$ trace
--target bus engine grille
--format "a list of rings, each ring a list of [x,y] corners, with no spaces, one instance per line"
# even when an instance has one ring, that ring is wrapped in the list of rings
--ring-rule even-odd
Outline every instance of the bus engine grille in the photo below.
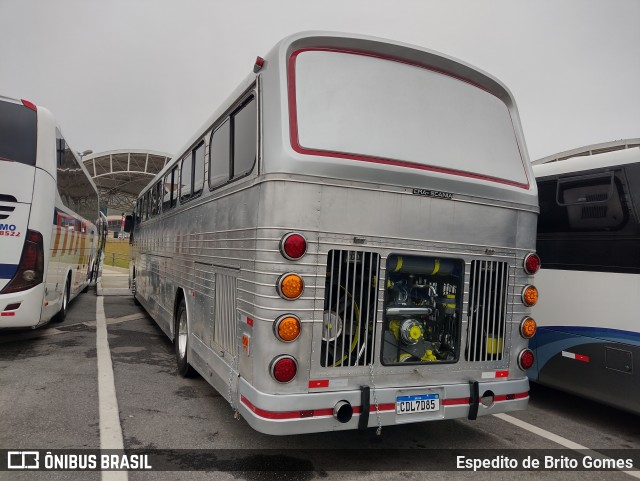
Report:
[[[504,354],[507,311],[508,276],[509,270],[508,263],[504,262],[477,260],[473,260],[471,264],[469,291],[468,326],[466,348],[466,359],[470,362],[500,361]]]
[[[345,250],[330,250],[328,256],[326,275],[322,335],[321,362],[322,367],[342,367],[365,366],[372,362],[375,348],[378,295],[378,285],[380,262],[380,254],[370,252]]]

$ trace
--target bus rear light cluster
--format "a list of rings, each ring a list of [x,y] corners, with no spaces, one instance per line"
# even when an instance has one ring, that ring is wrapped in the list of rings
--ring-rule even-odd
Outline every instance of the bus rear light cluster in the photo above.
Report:
[[[294,273],[286,273],[281,276],[277,282],[276,287],[277,292],[283,299],[290,300],[294,300],[300,297],[304,290],[304,283],[301,277]]]
[[[19,265],[17,271],[11,280],[0,293],[4,294],[24,291],[32,288],[39,284],[43,281],[44,269],[44,253],[43,238],[41,233],[34,230],[28,230]]]
[[[523,370],[527,370],[533,366],[535,359],[533,351],[529,349],[525,349],[521,351],[518,357],[518,366]]]
[[[527,285],[523,288],[522,295],[522,303],[528,307],[534,306],[538,300],[538,290],[532,285]]]
[[[305,255],[307,248],[307,243],[305,238],[301,234],[295,233],[288,233],[280,240],[280,251],[283,256],[284,257],[289,260],[297,260],[301,258]]]
[[[280,355],[273,359],[270,366],[270,371],[273,378],[280,383],[288,383],[296,376],[297,370],[297,362],[292,356],[286,355]]]
[[[531,338],[535,335],[537,328],[537,324],[533,318],[526,316],[522,321],[520,325],[520,332],[521,336],[527,339]]]
[[[541,266],[541,262],[539,256],[535,253],[530,253],[524,258],[523,265],[524,269],[527,274],[532,275],[537,273]]]
[[[299,319],[297,316],[290,314],[286,314],[279,317],[273,324],[275,337],[284,342],[291,342],[295,340],[299,337],[301,330],[301,324]]]

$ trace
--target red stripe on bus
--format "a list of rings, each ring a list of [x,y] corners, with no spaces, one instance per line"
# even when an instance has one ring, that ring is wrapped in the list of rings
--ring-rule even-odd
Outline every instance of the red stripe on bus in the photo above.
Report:
[[[241,395],[240,400],[247,408],[255,414],[263,418],[273,420],[296,419],[301,419],[311,417],[327,417],[333,415],[333,408],[290,411],[270,411],[259,408],[252,404],[245,396]],[[494,396],[494,401],[498,402],[529,398],[528,392],[520,393],[501,395]],[[470,405],[471,401],[468,397],[466,398],[442,399],[442,406],[466,405]],[[378,404],[378,412],[391,411],[395,411],[396,407],[395,403]],[[353,406],[353,413],[358,414],[362,411],[360,406]],[[376,409],[375,405],[370,405],[370,413],[375,413]]]

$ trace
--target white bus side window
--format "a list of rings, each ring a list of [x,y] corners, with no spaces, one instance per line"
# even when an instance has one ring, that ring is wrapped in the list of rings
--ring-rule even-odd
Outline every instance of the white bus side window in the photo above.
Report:
[[[218,187],[228,182],[230,175],[230,135],[231,131],[229,118],[212,133],[210,145],[209,185],[211,189]]]

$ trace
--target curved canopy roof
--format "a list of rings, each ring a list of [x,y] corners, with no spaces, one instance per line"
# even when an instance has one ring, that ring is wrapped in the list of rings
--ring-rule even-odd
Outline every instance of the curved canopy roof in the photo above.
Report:
[[[118,211],[127,212],[132,211],[137,195],[166,164],[172,158],[170,154],[148,150],[114,150],[89,155],[83,158],[83,162],[99,190],[102,205]]]

